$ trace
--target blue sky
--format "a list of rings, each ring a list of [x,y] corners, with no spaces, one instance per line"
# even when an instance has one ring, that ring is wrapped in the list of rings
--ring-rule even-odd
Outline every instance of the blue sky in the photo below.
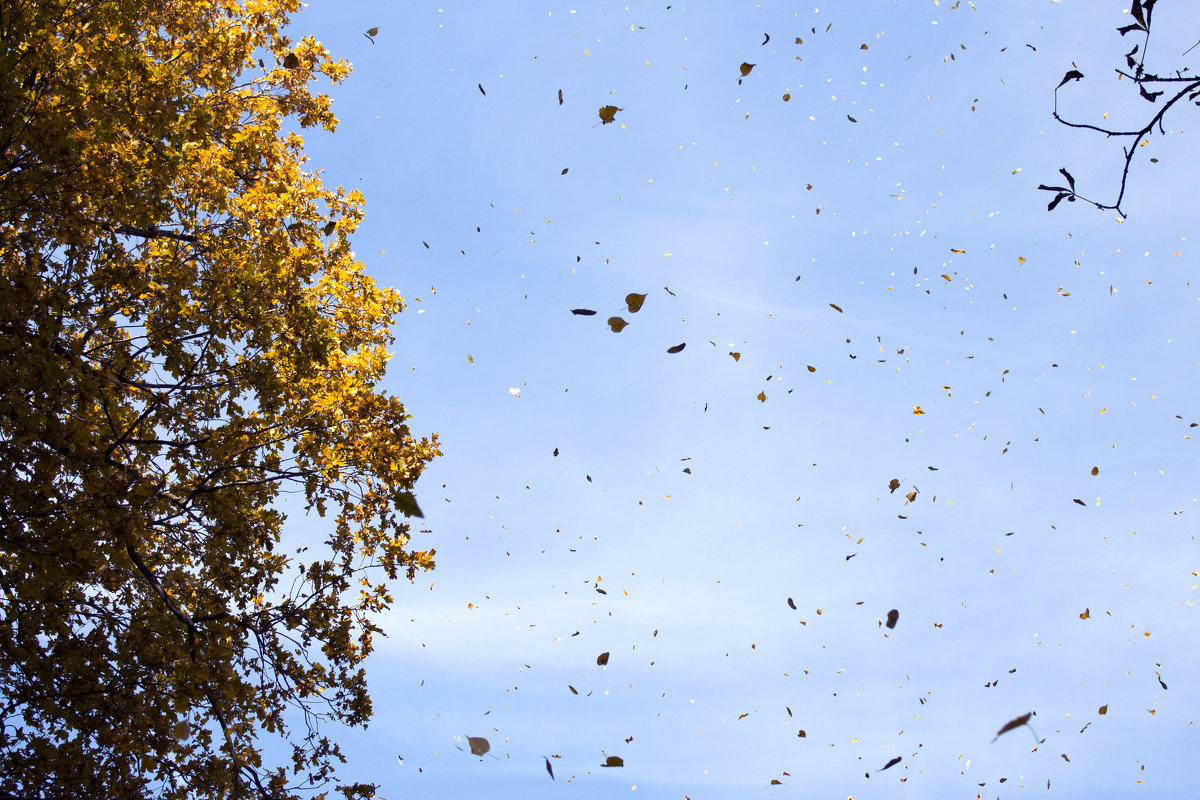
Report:
[[[1110,201],[1119,187],[1122,142],[1059,126],[1051,116],[1054,86],[1073,63],[1087,77],[1060,90],[1060,112],[1093,124],[1141,122],[1153,109],[1112,72],[1133,42],[1115,34],[1127,8],[1111,2],[670,3],[312,3],[292,24],[355,64],[351,79],[331,91],[341,123],[335,135],[307,133],[307,152],[328,183],[363,191],[368,215],[353,244],[371,273],[406,296],[386,388],[406,401],[416,432],[438,432],[444,452],[417,484],[438,569],[398,588],[369,672],[377,714],[367,731],[334,731],[350,761],[343,775],[378,783],[380,797],[440,797],[1015,796],[1030,790],[1070,797],[1180,796],[1190,787],[1197,698],[1196,541],[1197,301],[1193,242],[1194,148],[1184,136],[1195,109],[1179,108],[1134,162],[1124,219],[1076,202],[1047,213],[1044,184],[1070,169],[1084,195]],[[1149,66],[1164,73],[1185,66],[1200,14],[1186,3],[1158,8]],[[1023,728],[991,741],[1002,724],[1031,710],[1037,738]],[[495,759],[467,753],[466,735],[488,737]],[[321,522],[292,513],[295,535],[319,534]],[[627,293],[647,294],[639,312],[626,310]],[[599,124],[604,105],[620,107],[613,124]],[[880,626],[890,608],[900,612],[894,631]],[[607,754],[624,758],[624,768],[600,768]],[[613,315],[630,323],[618,334],[604,324]]]

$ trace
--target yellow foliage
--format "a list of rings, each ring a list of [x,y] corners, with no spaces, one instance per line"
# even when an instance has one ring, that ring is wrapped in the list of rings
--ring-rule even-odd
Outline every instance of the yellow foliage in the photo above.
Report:
[[[297,746],[295,769],[315,787],[332,781],[337,746],[301,731],[293,738],[284,710],[302,704],[307,719],[363,724],[371,704],[358,664],[371,650],[375,616],[389,605],[388,580],[433,567],[432,554],[408,549],[413,483],[437,451],[437,439],[414,439],[403,404],[378,390],[402,297],[365,275],[347,240],[364,216],[359,194],[325,186],[305,164],[300,136],[281,132],[287,118],[300,127],[336,128],[329,98],[308,89],[321,74],[337,85],[351,70],[311,38],[293,42],[282,32],[299,0],[170,0],[164,3],[34,0],[0,9],[0,432],[0,577],[0,673],[5,676],[0,772],[16,794],[105,797],[292,796],[293,768],[262,763],[260,729],[286,737]],[[284,517],[272,504],[290,486],[303,491],[310,509],[333,516],[327,550],[297,556],[282,546]]]

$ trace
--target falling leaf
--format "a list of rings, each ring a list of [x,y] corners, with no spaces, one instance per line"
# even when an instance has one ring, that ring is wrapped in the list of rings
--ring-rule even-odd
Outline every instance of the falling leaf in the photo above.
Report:
[[[572,685],[568,685],[568,687],[572,694],[578,695],[579,693],[577,689]]]
[[[669,287],[664,286],[664,290],[673,297],[674,297],[678,296],[668,288]]]
[[[563,168],[560,174],[561,175],[565,175],[569,172],[569,168]]]
[[[600,766],[605,767],[624,767],[623,759],[618,756],[607,756],[605,763]]]
[[[1158,676],[1157,678],[1160,685],[1163,690],[1167,690],[1168,688],[1164,681],[1162,680],[1161,676]]]
[[[630,313],[637,313],[641,308],[647,296],[647,294],[631,293],[626,295],[625,302]]]
[[[1094,466],[1092,469],[1090,474],[1093,476],[1098,476],[1099,472],[1099,470],[1098,466]]]
[[[913,415],[924,415],[925,413],[919,405],[915,405],[912,410]]]
[[[373,45],[374,43],[374,38],[378,33],[380,27],[372,27],[367,30],[363,35],[370,40]]]
[[[816,372],[816,368],[814,366],[810,365],[805,365],[807,366],[807,370],[811,373],[815,373]]]
[[[561,89],[559,90],[558,91],[558,104],[561,106],[563,103],[563,94]]]
[[[857,123],[857,119],[849,115],[847,115],[847,119],[851,122],[853,123]]]
[[[1076,498],[1072,500],[1074,501],[1073,502],[1081,506],[1082,506],[1086,507],[1086,503],[1080,499]]]
[[[1031,718],[1036,712],[1031,711],[1009,721],[997,732],[996,736],[993,740],[993,742],[1001,735],[1020,727],[1028,724]]]
[[[1079,614],[1079,618],[1082,620],[1087,620],[1090,616],[1090,608],[1085,608],[1085,611]]]
[[[790,597],[788,598],[787,599],[787,603],[789,607],[796,611],[797,607],[791,597]],[[790,716],[790,712],[789,710],[789,714]]]
[[[477,737],[467,736],[470,750],[473,755],[481,756],[487,753],[490,749],[490,743],[485,737]]]
[[[595,315],[597,312],[593,310],[589,309],[579,308],[571,309],[571,313],[574,315],[591,316]]]
[[[477,86],[480,92],[486,97],[486,93],[483,88],[480,82]]]
[[[781,781],[777,779],[773,779],[770,781],[770,785],[783,785]]]
[[[831,303],[828,305],[833,309],[839,313],[843,313],[843,311],[841,307],[835,304]]]
[[[675,354],[680,352],[684,350],[686,343],[679,343],[681,344],[668,348],[666,352],[670,354]]]
[[[599,655],[596,660],[597,665],[603,666],[607,665],[609,661],[609,657],[610,653],[606,651]]]
[[[615,114],[623,109],[610,105],[599,108],[598,114],[603,124],[608,124],[615,121]]]
[[[1067,763],[1070,763],[1070,759],[1068,757],[1065,753],[1059,755],[1063,758]]]
[[[767,399],[766,393],[761,391],[756,397],[760,402],[765,403]]]
[[[1108,704],[1103,704],[1105,705],[1100,706],[1098,710],[1098,715],[1106,715],[1108,711]]]
[[[764,34],[764,40],[761,44],[761,46],[765,46],[770,40],[770,38],[769,34],[765,33]]]
[[[427,242],[423,241],[422,242],[422,243],[426,249],[430,249],[430,246]]]
[[[879,772],[889,769],[902,761],[902,757],[898,756],[891,759],[879,770],[876,771]]]
[[[739,352],[735,352],[731,351],[728,355],[733,358],[736,362],[740,361],[741,353]]]
[[[782,100],[786,102],[790,101],[791,97],[791,93],[784,93],[782,96]]]
[[[748,63],[743,62],[740,66],[740,73],[742,77],[748,76],[756,65]]]
[[[900,486],[900,482],[898,479],[894,478],[889,481],[888,486],[890,493],[894,493]]]
[[[397,509],[409,517],[425,518],[413,494],[409,492],[401,492],[396,497],[395,501]]]
[[[802,729],[798,731],[798,738],[807,738],[807,735],[805,730]]]
[[[615,316],[608,318],[607,323],[611,330],[615,333],[621,332],[628,324],[625,320],[620,317]]]
[[[545,761],[545,766],[547,771],[552,779],[554,781],[554,776],[551,763],[548,757],[544,757]]]
[[[899,616],[898,610],[892,609],[887,613],[886,627],[890,629],[894,629],[897,623]]]

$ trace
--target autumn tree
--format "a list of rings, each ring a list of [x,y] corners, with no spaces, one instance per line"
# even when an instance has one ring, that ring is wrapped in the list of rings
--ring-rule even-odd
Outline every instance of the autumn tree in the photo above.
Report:
[[[1149,48],[1155,0],[1135,0],[1128,11],[1134,22],[1117,28],[1118,34],[1138,40],[1124,56],[1125,68],[1115,68],[1117,80],[1128,80],[1135,86],[1141,99],[1153,105],[1153,112],[1135,129],[1125,129],[1068,120],[1059,113],[1058,102],[1059,90],[1086,76],[1074,67],[1066,73],[1054,90],[1054,119],[1067,127],[1089,130],[1126,141],[1123,150],[1124,160],[1116,199],[1109,204],[1077,194],[1075,179],[1065,167],[1059,171],[1068,185],[1040,185],[1038,189],[1054,193],[1047,209],[1052,210],[1064,199],[1070,202],[1080,200],[1103,210],[1110,209],[1125,217],[1122,206],[1133,161],[1139,150],[1148,144],[1156,129],[1163,136],[1166,132],[1163,121],[1172,109],[1182,102],[1200,104],[1200,77],[1185,66],[1166,75],[1148,71],[1145,62]]]
[[[438,442],[411,434],[403,404],[376,388],[388,358],[389,327],[403,299],[365,275],[347,240],[364,215],[359,193],[327,188],[303,156],[303,140],[284,127],[335,129],[330,99],[311,88],[322,75],[336,85],[350,70],[312,38],[291,41],[284,31],[300,0],[16,0],[0,4],[0,576],[0,795],[23,797],[289,797],[335,783],[340,754],[324,723],[366,724],[372,712],[361,662],[371,652],[377,614],[390,604],[389,581],[432,567],[432,553],[410,549],[408,517],[420,515],[412,489]],[[284,515],[275,501],[291,491],[327,521],[325,542],[311,549],[284,544]],[[370,795],[371,785],[340,786],[346,796]]]

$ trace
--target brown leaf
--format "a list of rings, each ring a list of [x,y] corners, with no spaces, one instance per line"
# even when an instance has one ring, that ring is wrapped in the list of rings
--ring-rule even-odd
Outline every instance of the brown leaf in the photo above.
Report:
[[[487,753],[490,749],[490,744],[486,738],[482,737],[477,737],[467,736],[470,750],[473,755],[481,756]]]
[[[993,742],[1001,735],[1015,729],[1028,724],[1031,718],[1036,712],[1031,711],[1013,719],[1008,722],[997,732],[996,736],[993,740]]]
[[[625,300],[630,313],[637,313],[642,307],[647,296],[645,293],[630,293],[626,295]]]
[[[890,629],[894,629],[897,623],[899,616],[898,610],[892,609],[887,613],[886,627]]]
[[[596,660],[597,665],[604,666],[609,663],[609,659],[610,653],[606,651],[599,655]]]
[[[609,124],[615,122],[615,114],[623,109],[610,105],[599,108],[598,114],[602,124]]]

